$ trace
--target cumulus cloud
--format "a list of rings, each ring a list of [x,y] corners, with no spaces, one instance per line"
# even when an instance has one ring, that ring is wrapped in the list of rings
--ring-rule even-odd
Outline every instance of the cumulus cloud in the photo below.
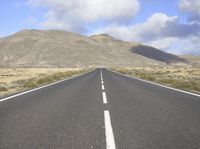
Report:
[[[66,29],[72,31],[82,31],[86,29],[87,28],[87,24],[92,23],[94,23],[98,21],[103,21],[105,24],[106,22],[113,23],[118,23],[129,20],[131,18],[135,16],[138,11],[140,7],[138,0],[103,0],[29,0],[29,4],[34,7],[38,7],[42,6],[48,8],[48,13],[47,11],[44,17],[46,19],[40,24],[43,26],[49,28],[55,28]]]
[[[192,21],[200,21],[200,1],[198,0],[179,0],[179,5],[180,11],[181,9],[184,13],[185,12],[189,13],[189,20]]]
[[[172,38],[163,38],[148,42],[147,44],[151,46],[156,47],[170,53],[181,55],[183,54],[192,55],[200,55],[200,38],[197,36],[190,36],[192,37],[184,38],[176,38],[178,37]]]
[[[176,16],[167,16],[166,14],[160,13],[155,13],[149,18],[148,18],[146,22],[139,24],[128,26],[111,25],[104,28],[99,29],[94,33],[107,33],[119,39],[130,41],[135,41],[144,42],[144,43],[164,50],[169,52],[181,54],[179,53],[185,53],[195,52],[191,50],[198,50],[198,51],[200,55],[200,51],[198,47],[199,46],[198,42],[194,42],[198,39],[199,39],[200,29],[200,25],[197,23],[180,23],[178,17]],[[189,43],[187,44],[182,44],[184,43]]]
[[[154,40],[160,38],[168,37],[169,38],[171,37],[186,38],[193,35],[199,35],[200,31],[200,25],[197,23],[179,23],[178,17],[174,16],[170,17],[165,14],[161,13],[155,13],[145,22],[144,23],[128,26],[123,26],[113,25],[102,28],[96,31],[96,33],[101,33],[105,32],[110,34],[118,38],[123,39],[130,41],[136,40],[139,41],[149,41]]]
[[[183,54],[196,55],[200,55],[200,38],[197,36],[191,36],[191,37],[184,39],[177,38],[171,45],[169,49],[167,49],[168,51],[169,52],[177,54]]]

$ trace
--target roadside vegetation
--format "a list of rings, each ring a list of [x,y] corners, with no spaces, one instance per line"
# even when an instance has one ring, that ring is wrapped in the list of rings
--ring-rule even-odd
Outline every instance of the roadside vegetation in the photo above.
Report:
[[[191,92],[200,94],[200,70],[199,68],[183,67],[175,66],[172,66],[164,68],[160,67],[146,67],[126,68],[115,68],[114,70],[119,72],[120,73],[131,76],[154,82],[164,85]]]
[[[51,83],[70,77],[76,76],[82,73],[89,71],[88,69],[46,69],[48,68],[44,69],[39,68],[41,69],[0,69],[0,97],[2,97],[10,95],[15,93],[20,92],[31,89],[35,88]]]

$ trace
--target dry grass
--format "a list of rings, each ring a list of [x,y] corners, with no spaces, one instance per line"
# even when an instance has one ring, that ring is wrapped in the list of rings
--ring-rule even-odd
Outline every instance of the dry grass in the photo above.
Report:
[[[158,83],[176,88],[192,92],[200,94],[200,70],[199,68],[183,67],[174,66],[170,66],[168,67],[163,67],[165,68],[159,67],[145,67],[125,68],[115,68],[114,70],[127,75],[137,77],[146,80]]]
[[[45,69],[40,68],[36,68],[34,69],[0,69],[0,97],[6,96],[12,94],[30,89],[34,88],[50,83],[69,77],[71,77],[87,71],[89,70],[81,69],[49,69],[45,68]]]

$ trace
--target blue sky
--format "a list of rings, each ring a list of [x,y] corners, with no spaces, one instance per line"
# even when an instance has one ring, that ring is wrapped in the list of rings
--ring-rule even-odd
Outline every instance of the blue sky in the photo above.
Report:
[[[41,21],[44,19],[43,16],[47,10],[47,8],[43,6],[39,7],[31,7],[26,0],[22,1],[18,0],[2,0],[0,7],[0,18],[2,21],[0,25],[1,26],[0,30],[0,34],[3,35],[8,35],[25,28],[30,29],[30,28],[39,29],[43,29],[41,26],[36,23],[34,23],[34,21]],[[140,1],[141,5],[141,8],[136,16],[128,22],[125,22],[128,24],[141,23],[143,22],[154,13],[156,12],[160,12],[165,13],[169,15],[175,15],[179,12],[177,12],[177,7],[176,2],[173,1],[175,0],[169,0],[164,3],[162,2],[164,1],[152,0],[142,0]],[[101,20],[91,26],[87,27],[95,31],[95,27],[104,26],[104,22]],[[93,32],[89,30],[88,32]],[[32,20],[33,22],[31,22],[31,18]]]
[[[138,11],[138,15],[132,20],[136,20],[136,22],[140,22],[141,23],[143,22],[153,14],[158,12],[160,13],[164,13],[168,15],[176,15],[178,13],[177,10],[177,4],[176,6],[177,1],[173,0],[165,0],[167,1],[159,0],[142,0],[140,2],[141,4],[141,8],[139,12]]]
[[[2,0],[0,7],[0,37],[7,36],[23,29],[58,29],[76,32],[87,35],[102,33],[107,33],[122,40],[131,41],[138,41],[158,48],[165,51],[177,54],[200,54],[200,39],[199,35],[200,31],[200,1],[198,0],[154,0],[109,0],[111,1],[103,0],[58,0],[54,1],[50,0]]]

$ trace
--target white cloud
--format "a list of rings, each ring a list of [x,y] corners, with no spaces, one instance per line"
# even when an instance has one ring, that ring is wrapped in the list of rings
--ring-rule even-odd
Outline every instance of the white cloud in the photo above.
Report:
[[[167,37],[166,38],[162,38],[151,41],[148,42],[148,44],[159,49],[165,49],[166,51],[170,49],[173,43],[174,44],[177,40],[179,38],[169,37],[171,38]]]
[[[196,36],[191,36],[191,37],[184,39],[177,38],[171,45],[169,49],[168,48],[168,52],[174,53],[177,54],[187,54],[196,55],[200,55],[200,37]]]
[[[180,0],[179,2],[179,6],[181,10],[191,12],[193,12],[199,15],[200,17],[200,1],[198,0]]]
[[[163,38],[148,42],[147,44],[151,46],[155,47],[159,49],[161,49],[167,52],[180,55],[182,54],[199,55],[200,53],[200,38],[197,36],[192,36],[184,39],[178,38]]]
[[[148,41],[155,40],[155,39],[168,36],[168,37],[179,36],[182,34],[186,34],[187,33],[182,33],[181,30],[179,32],[179,28],[180,28],[184,25],[178,23],[178,18],[179,17],[175,16],[170,17],[165,14],[161,13],[155,13],[149,18],[148,18],[146,22],[129,26],[127,26],[111,25],[104,28],[101,28],[96,31],[96,33],[101,33],[105,32],[110,34],[118,38],[123,39],[130,41],[136,40],[137,41]]]
[[[180,10],[184,11],[185,12],[189,13],[189,20],[198,21],[196,20],[200,21],[200,0],[179,0],[179,6]]]
[[[129,20],[131,18],[135,16],[138,11],[140,7],[138,0],[83,0],[29,0],[29,4],[32,6],[37,7],[43,6],[48,8],[48,12],[45,15],[45,21],[40,23],[43,26],[49,28],[56,28],[65,29],[73,31],[81,31],[85,29],[88,23],[95,23],[95,22],[100,20],[106,22],[118,23]]]
[[[104,28],[99,29],[94,33],[107,33],[119,39],[130,41],[138,41],[155,47],[166,51],[178,54],[191,53],[195,52],[200,54],[200,48],[199,43],[194,41],[200,41],[200,36],[199,38],[200,30],[200,25],[196,23],[180,23],[177,16],[171,16],[171,17],[161,13],[155,13],[145,22],[144,23],[128,26],[111,25]]]

